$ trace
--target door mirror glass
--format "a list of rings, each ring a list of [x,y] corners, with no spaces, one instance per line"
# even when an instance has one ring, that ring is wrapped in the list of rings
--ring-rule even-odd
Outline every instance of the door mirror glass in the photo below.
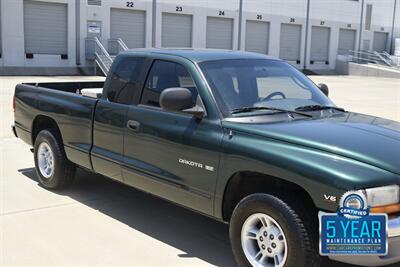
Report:
[[[172,88],[168,88],[163,90],[160,96],[160,104],[161,108],[168,111],[188,113],[194,115],[199,118],[202,118],[204,115],[204,110],[200,107],[196,106],[193,101],[193,97],[192,93],[189,89],[185,88],[177,87]]]
[[[327,96],[329,96],[329,89],[327,85],[323,83],[319,83],[318,86],[321,91]]]

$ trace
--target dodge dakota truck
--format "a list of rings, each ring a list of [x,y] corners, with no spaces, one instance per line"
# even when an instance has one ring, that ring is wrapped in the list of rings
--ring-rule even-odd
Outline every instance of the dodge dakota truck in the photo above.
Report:
[[[327,258],[319,255],[318,212],[336,212],[340,196],[351,190],[362,190],[373,213],[387,213],[389,218],[389,253],[385,256],[329,256],[333,260],[361,265],[377,266],[400,262],[400,123],[381,118],[350,112],[336,106],[328,97],[328,87],[322,84],[316,85],[304,75],[286,62],[265,55],[236,51],[210,50],[140,49],[127,51],[117,55],[105,82],[87,82],[20,84],[16,86],[14,100],[15,123],[13,133],[32,147],[38,181],[44,188],[55,190],[69,185],[73,181],[76,168],[84,168],[227,223],[234,257],[240,267],[278,266],[295,267],[323,266]]]

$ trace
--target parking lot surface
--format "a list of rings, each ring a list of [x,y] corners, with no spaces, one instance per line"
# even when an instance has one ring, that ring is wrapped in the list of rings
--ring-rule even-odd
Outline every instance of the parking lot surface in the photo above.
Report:
[[[11,134],[10,126],[13,122],[12,100],[15,84],[22,82],[92,80],[103,80],[99,77],[0,77],[0,245],[0,266],[145,266],[219,266],[230,267],[235,266],[230,248],[228,236],[228,226],[180,207],[125,186],[100,176],[79,170],[74,185],[66,190],[52,192],[44,189],[38,185],[34,170],[33,156],[28,146]],[[326,83],[330,86],[331,97],[337,105],[349,110],[380,116],[400,121],[400,81],[395,79],[385,79],[366,77],[316,76],[312,80]],[[331,266],[345,266],[333,262]]]

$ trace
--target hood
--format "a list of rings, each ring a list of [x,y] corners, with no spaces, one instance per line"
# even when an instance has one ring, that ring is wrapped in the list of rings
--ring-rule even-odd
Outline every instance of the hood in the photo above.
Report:
[[[278,140],[329,152],[366,163],[400,175],[400,123],[393,121],[377,117],[354,113],[342,113],[344,114],[316,120],[302,120],[278,123],[241,123],[224,121],[223,125],[227,128]]]

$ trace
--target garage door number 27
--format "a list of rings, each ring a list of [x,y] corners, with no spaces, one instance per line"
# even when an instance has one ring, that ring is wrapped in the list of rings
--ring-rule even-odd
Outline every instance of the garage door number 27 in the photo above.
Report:
[[[134,6],[134,2],[128,1],[127,3],[126,1],[126,6],[129,7],[133,8]]]

